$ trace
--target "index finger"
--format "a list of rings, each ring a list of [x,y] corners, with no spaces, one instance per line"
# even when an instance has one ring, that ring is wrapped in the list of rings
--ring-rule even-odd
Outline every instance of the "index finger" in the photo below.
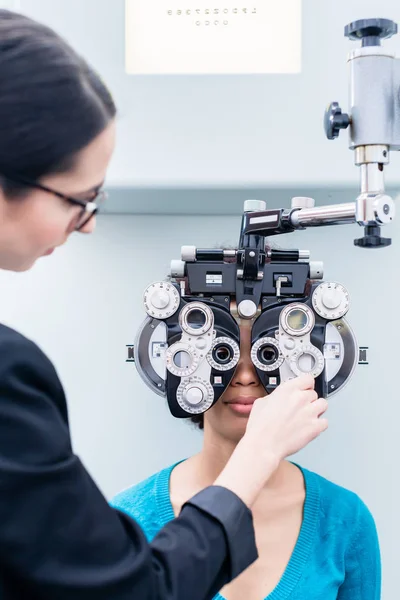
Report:
[[[314,377],[310,374],[303,374],[291,380],[289,383],[293,385],[296,389],[303,390],[310,390],[314,389],[315,385],[315,381]]]

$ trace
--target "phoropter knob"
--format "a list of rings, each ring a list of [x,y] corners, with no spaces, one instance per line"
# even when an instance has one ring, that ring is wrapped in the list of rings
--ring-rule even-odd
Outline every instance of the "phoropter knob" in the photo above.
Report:
[[[345,36],[352,40],[362,40],[362,46],[380,46],[380,40],[383,39],[389,38],[397,33],[398,29],[397,25],[393,20],[376,18],[377,19],[363,19],[352,22],[345,26],[344,33]]]
[[[345,129],[349,126],[350,122],[350,118],[348,114],[342,112],[338,102],[332,102],[328,107],[325,112],[324,121],[324,127],[327,138],[331,140],[337,138],[341,129]]]

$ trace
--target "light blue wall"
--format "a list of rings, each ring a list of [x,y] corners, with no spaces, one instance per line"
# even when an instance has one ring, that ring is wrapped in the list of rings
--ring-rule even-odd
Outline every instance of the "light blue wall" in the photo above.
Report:
[[[180,258],[180,245],[191,244],[206,247],[217,243],[236,244],[240,222],[239,217],[109,215],[99,218],[97,233],[92,236],[75,236],[52,256],[42,259],[30,272],[22,274],[0,273],[2,321],[16,327],[39,343],[54,361],[67,391],[70,410],[74,447],[108,498],[122,488],[140,480],[156,470],[198,450],[202,438],[188,425],[169,416],[165,401],[148,390],[130,363],[126,363],[126,344],[133,343],[136,331],[144,316],[141,300],[144,289],[150,282],[165,278],[171,258]],[[384,564],[384,600],[398,598],[398,542],[400,535],[398,504],[400,485],[398,473],[400,408],[398,386],[399,295],[400,232],[398,222],[389,231],[395,237],[393,246],[384,250],[361,250],[353,246],[353,238],[362,232],[357,226],[310,230],[279,238],[279,245],[311,250],[312,259],[325,261],[325,278],[339,281],[349,288],[352,304],[348,317],[361,346],[369,346],[369,366],[360,366],[348,386],[332,400],[329,412],[330,428],[325,435],[306,449],[297,459],[306,466],[359,493],[372,510],[379,528]]]
[[[325,139],[322,126],[323,113],[327,104],[335,99],[347,108],[347,52],[358,44],[344,39],[343,28],[349,22],[360,18],[385,17],[400,22],[400,3],[394,0],[338,0],[334,3],[317,0],[303,0],[303,58],[302,73],[298,75],[236,76],[127,76],[124,70],[124,0],[18,0],[23,11],[57,28],[100,72],[113,91],[120,111],[119,121],[118,146],[110,173],[110,183],[114,185],[208,186],[319,185],[352,185],[357,179],[352,153],[348,150],[346,133],[333,143]],[[394,156],[388,172],[388,179],[400,185],[400,156]],[[400,35],[384,43],[400,55]]]

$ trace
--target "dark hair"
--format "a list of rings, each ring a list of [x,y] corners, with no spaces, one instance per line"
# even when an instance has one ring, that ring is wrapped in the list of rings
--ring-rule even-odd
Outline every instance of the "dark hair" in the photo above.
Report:
[[[202,414],[191,415],[193,416],[189,417],[190,422],[197,426],[199,428],[197,429],[203,430],[204,428],[204,413],[200,413]]]
[[[97,74],[63,39],[50,28],[22,15],[0,9],[0,184],[6,194],[12,196],[20,194],[24,187],[11,181],[12,174],[35,180],[47,174],[67,171],[73,167],[76,154],[101,133],[117,112],[110,93]]]

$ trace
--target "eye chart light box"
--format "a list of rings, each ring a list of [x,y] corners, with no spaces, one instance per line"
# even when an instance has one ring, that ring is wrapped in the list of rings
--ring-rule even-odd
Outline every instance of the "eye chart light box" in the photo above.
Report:
[[[243,0],[240,4],[235,0],[177,0],[125,0],[125,65],[127,74],[142,75],[179,74],[288,74],[301,72],[301,0]]]

